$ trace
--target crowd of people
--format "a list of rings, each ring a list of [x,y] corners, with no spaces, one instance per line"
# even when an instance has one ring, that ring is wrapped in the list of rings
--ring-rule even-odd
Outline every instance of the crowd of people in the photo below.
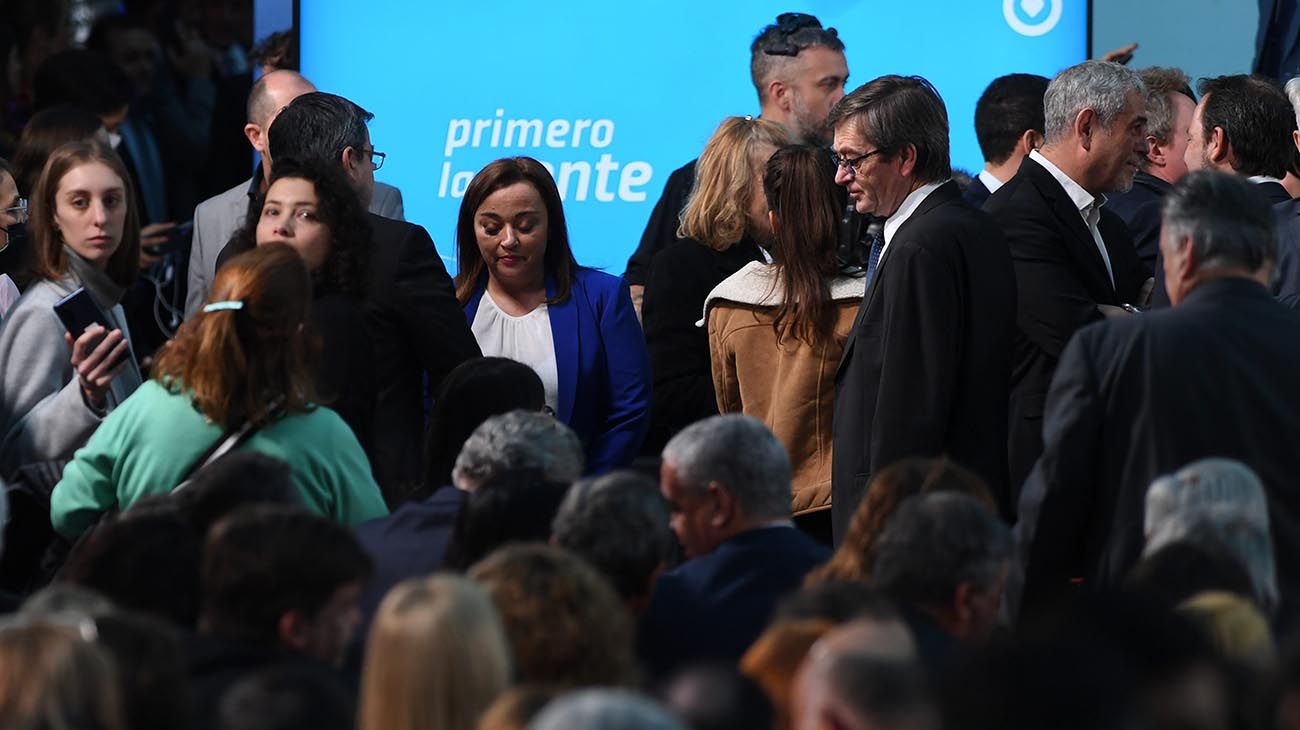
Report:
[[[987,85],[973,119],[985,166],[971,175],[952,167],[942,91],[918,76],[883,75],[849,90],[844,38],[809,14],[785,13],[757,33],[749,54],[760,114],[723,118],[697,158],[671,174],[622,277],[585,266],[573,256],[561,192],[543,164],[525,156],[491,161],[468,183],[455,224],[456,275],[449,274],[424,226],[405,221],[401,192],[374,179],[382,164],[362,105],[317,88],[296,69],[291,36],[262,43],[254,82],[249,54],[214,20],[194,28],[149,2],[96,20],[83,47],[70,48],[66,5],[24,1],[6,91],[0,187],[0,728],[331,730],[997,728],[1300,730],[1300,310],[1300,82],[1235,74],[1193,81],[1177,69],[1088,60],[1048,77],[1011,73]],[[218,140],[234,136],[247,167],[219,173]]]

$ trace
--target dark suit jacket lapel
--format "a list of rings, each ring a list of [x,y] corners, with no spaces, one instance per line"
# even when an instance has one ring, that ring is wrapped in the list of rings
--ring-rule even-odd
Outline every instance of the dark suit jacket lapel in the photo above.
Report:
[[[1098,283],[1103,285],[1113,293],[1116,289],[1094,240],[1074,202],[1062,186],[1048,170],[1031,158],[1026,157],[1021,166],[1030,166],[1033,183],[1048,201],[1051,209],[1069,235],[1068,242],[1074,246],[1073,256],[1086,266],[1087,270]]]
[[[880,260],[866,291],[843,351],[837,371],[843,367],[856,341],[856,336],[865,314],[873,302],[884,271],[892,253],[897,248],[894,244],[906,239],[906,233],[915,221],[938,206],[962,198],[962,192],[955,182],[949,180],[931,193],[893,235]]]
[[[556,359],[557,375],[557,409],[556,418],[563,423],[569,423],[572,417],[577,388],[580,351],[578,312],[577,302],[581,295],[576,277],[571,280],[571,294],[565,302],[548,306],[548,313]],[[546,279],[547,299],[554,297],[557,285],[549,274]]]

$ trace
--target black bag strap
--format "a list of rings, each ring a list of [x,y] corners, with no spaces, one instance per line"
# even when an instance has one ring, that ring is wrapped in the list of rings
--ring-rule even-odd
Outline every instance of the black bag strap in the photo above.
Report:
[[[203,454],[199,456],[185,473],[180,482],[170,491],[173,495],[188,487],[196,474],[243,444],[250,438],[264,425],[274,419],[273,417],[281,408],[285,399],[284,396],[278,396],[267,405],[257,416],[247,419],[237,427],[229,429],[218,438]]]

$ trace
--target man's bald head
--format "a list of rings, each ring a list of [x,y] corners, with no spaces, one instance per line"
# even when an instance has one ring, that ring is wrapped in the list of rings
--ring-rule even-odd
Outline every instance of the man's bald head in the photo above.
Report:
[[[261,165],[264,183],[270,179],[271,159],[267,149],[268,131],[277,114],[298,97],[316,91],[315,86],[298,72],[286,69],[273,71],[262,76],[251,88],[247,104],[247,122],[244,128],[244,133],[250,144],[262,157]]]
[[[300,73],[290,70],[276,70],[262,76],[251,88],[247,104],[247,121],[265,130],[269,125],[275,114],[300,95],[316,91],[316,87]]]
[[[837,627],[822,637],[814,644],[809,653],[810,658],[829,653],[852,653],[874,656],[882,659],[906,662],[918,660],[916,646],[911,632],[901,619],[895,618],[887,619],[859,618]]]
[[[933,730],[937,728],[936,715],[911,632],[898,617],[855,619],[832,630],[814,644],[795,678],[792,712],[793,730],[814,730],[825,727],[838,727],[859,730],[882,728],[901,730]]]

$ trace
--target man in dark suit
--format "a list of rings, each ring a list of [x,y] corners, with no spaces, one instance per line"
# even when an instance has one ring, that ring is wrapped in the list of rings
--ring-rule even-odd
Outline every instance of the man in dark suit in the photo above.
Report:
[[[1049,83],[1047,78],[1031,74],[1010,74],[996,79],[986,88],[977,103],[974,122],[977,139],[985,160],[985,166],[973,179],[964,192],[965,199],[974,206],[980,207],[988,197],[1014,175],[1026,155],[1042,143],[1044,125],[1043,96]]]
[[[1296,0],[1258,0],[1259,16],[1255,45],[1256,51],[1252,72],[1280,82],[1300,75],[1300,9]]]
[[[1175,68],[1152,67],[1141,71],[1140,75],[1148,91],[1146,139],[1148,150],[1141,162],[1131,189],[1108,197],[1108,207],[1123,219],[1133,237],[1136,250],[1148,276],[1154,275],[1157,259],[1162,205],[1169,188],[1189,172],[1184,158],[1196,102],[1185,73]]]
[[[832,477],[832,516],[835,539],[840,541],[874,474],[904,457],[948,455],[977,472],[991,486],[1004,509],[1008,508],[1005,449],[1007,394],[1015,310],[1015,287],[1009,254],[1002,235],[989,217],[965,202],[950,175],[947,114],[942,99],[928,82],[918,77],[887,76],[872,80],[845,97],[832,112],[838,184],[845,186],[859,213],[885,219],[882,234],[872,242],[867,289],[836,374]]]
[[[763,630],[776,603],[786,594],[796,591],[810,570],[829,558],[828,550],[795,528],[791,520],[791,467],[784,446],[760,421],[748,416],[734,414],[710,417],[684,429],[667,444],[662,455],[660,489],[669,504],[671,526],[686,553],[687,562],[658,578],[640,633],[640,656],[655,677],[662,677],[689,663],[715,661],[734,664]]]
[[[401,501],[398,492],[404,486],[418,482],[421,471],[421,444],[424,427],[424,387],[435,391],[444,376],[462,361],[481,354],[454,293],[453,285],[427,231],[422,226],[369,214],[372,231],[368,284],[362,309],[373,348],[376,393],[372,445],[374,474],[391,506]],[[269,131],[269,148],[273,156],[340,163],[367,208],[374,191],[375,152],[366,125],[373,115],[347,99],[320,91],[297,96],[276,118]]]
[[[1202,98],[1194,111],[1185,158],[1189,170],[1212,169],[1245,177],[1255,185],[1255,191],[1273,206],[1278,226],[1279,250],[1271,292],[1280,299],[1291,299],[1300,293],[1300,217],[1281,181],[1296,154],[1293,138],[1296,122],[1293,108],[1280,87],[1268,79],[1243,75],[1202,79],[1197,86]],[[1155,300],[1156,306],[1167,306],[1169,302],[1163,290],[1163,266],[1157,266]]]
[[[1300,466],[1296,437],[1300,429],[1300,315],[1275,302],[1266,288],[1277,251],[1273,214],[1240,177],[1209,171],[1190,174],[1169,193],[1161,243],[1172,308],[1094,325],[1080,331],[1065,350],[1048,396],[1044,430],[1046,448],[1025,488],[1018,531],[1025,557],[1025,607],[1028,611],[1067,590],[1071,580],[1082,576],[1085,585],[1103,587],[1120,581],[1142,551],[1144,498],[1151,481],[1200,458],[1214,456],[1236,459],[1253,468],[1266,487],[1284,616],[1293,615],[1300,599],[1300,494],[1293,488]]]
[[[1018,308],[1011,386],[1009,456],[1013,506],[1020,486],[1042,449],[1041,425],[1043,400],[1062,349],[1078,328],[1104,317],[1103,312],[1123,314],[1122,305],[1138,303],[1145,277],[1123,220],[1105,208],[1105,193],[1128,189],[1145,151],[1146,93],[1138,73],[1112,62],[1088,61],[1060,72],[1044,94],[1046,138],[1043,148],[1030,153],[1014,178],[988,200],[984,207],[1003,228],[1015,267]]]

